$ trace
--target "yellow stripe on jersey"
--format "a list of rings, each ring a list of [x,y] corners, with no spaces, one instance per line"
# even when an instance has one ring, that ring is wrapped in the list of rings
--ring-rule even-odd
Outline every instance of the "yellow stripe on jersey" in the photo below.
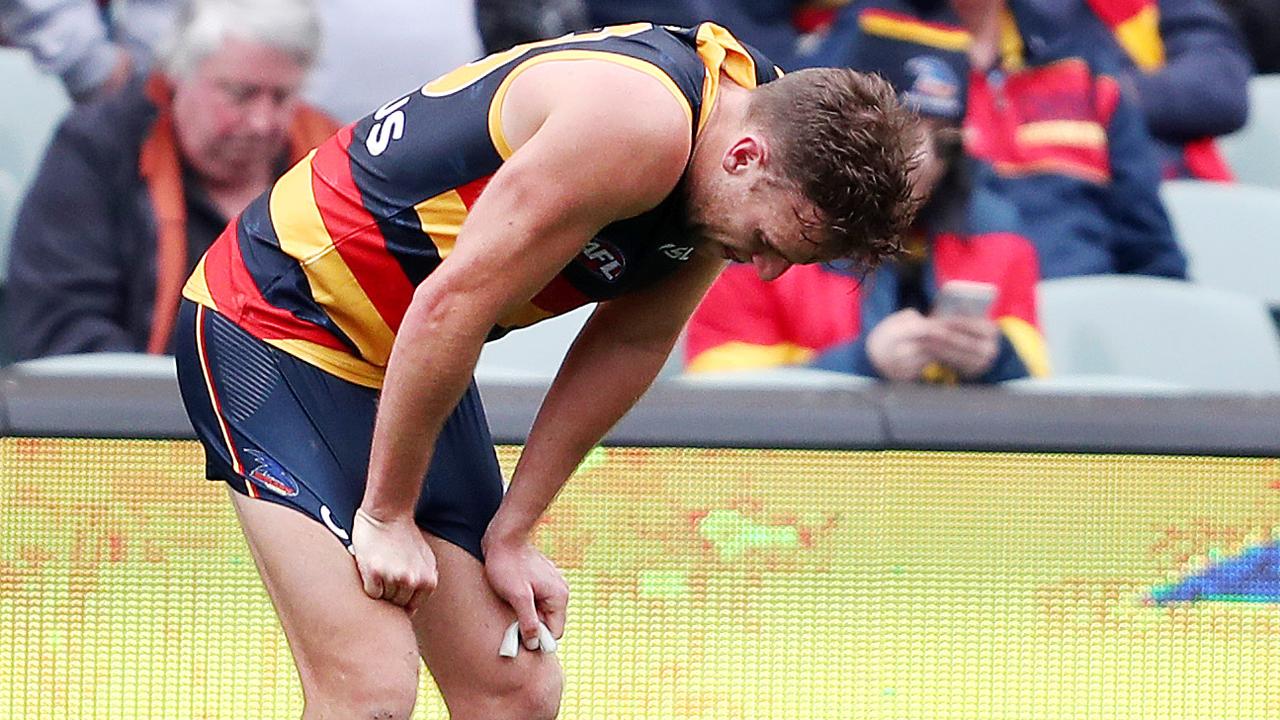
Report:
[[[921,22],[902,19],[879,13],[869,12],[859,16],[858,23],[862,30],[872,35],[911,42],[948,51],[966,51],[970,45],[971,37],[968,32],[958,29],[952,30]]]
[[[1017,26],[1016,20],[1011,11],[1006,7],[1001,12],[999,20],[1000,32],[1000,38],[999,43],[1001,68],[1007,72],[1016,72],[1022,70],[1025,65],[1025,48],[1021,34]]]
[[[441,260],[447,257],[455,245],[458,234],[463,222],[468,215],[468,211],[460,196],[456,190],[452,189],[415,205],[414,210],[418,216],[421,228],[431,239],[437,250]]]
[[[1164,66],[1166,60],[1164,46],[1159,31],[1159,16],[1157,6],[1153,3],[1140,11],[1132,17],[1116,26],[1115,34],[1120,44],[1138,67],[1147,72],[1151,72]]]
[[[703,88],[701,111],[697,129],[701,130],[710,114],[718,94],[720,73],[724,72],[737,84],[748,89],[756,88],[756,69],[754,60],[748,51],[725,29],[712,23],[702,23],[697,34],[697,52],[707,70]]]
[[[201,256],[192,274],[187,280],[182,293],[184,297],[206,307],[217,310],[217,306],[208,287],[205,275],[205,257]]]
[[[270,217],[282,250],[301,264],[315,301],[321,306],[333,321],[356,345],[362,356],[374,364],[385,366],[394,340],[394,334],[366,294],[338,252],[324,225],[312,188],[312,161],[316,153],[313,149],[306,157],[279,179],[270,194],[269,205]]]
[[[507,329],[514,329],[527,327],[552,316],[551,312],[538,307],[531,302],[519,307],[499,319],[496,324],[500,327]]]
[[[344,351],[338,350],[300,339],[267,339],[263,341],[289,354],[312,364],[331,374],[353,383],[367,387],[378,388],[382,386],[385,372],[383,368],[364,361]]]
[[[769,346],[733,341],[706,350],[698,354],[686,367],[686,372],[695,373],[771,368],[780,366],[804,364],[815,356],[815,350],[791,343],[782,343]]]
[[[641,71],[659,80],[681,105],[687,118],[692,123],[692,110],[686,97],[672,79],[660,68],[646,61],[629,56],[605,51],[573,49],[549,52],[532,57],[512,69],[499,86],[491,102],[488,117],[489,130],[494,147],[504,160],[508,159],[514,151],[507,141],[502,126],[501,114],[505,97],[513,81],[522,73],[532,67],[546,62],[582,60],[596,60],[610,62]]]
[[[556,38],[517,45],[507,50],[493,54],[458,68],[424,85],[420,92],[427,97],[441,97],[455,93],[477,82],[504,65],[533,50],[565,44],[587,42],[617,37],[627,37],[651,30],[654,26],[650,23],[643,22],[603,28],[592,32],[566,35]]]
[[[1020,318],[1013,316],[1003,316],[996,320],[1004,335],[1008,337],[1017,354],[1027,368],[1032,377],[1048,377],[1051,373],[1051,365],[1046,342],[1038,329]]]

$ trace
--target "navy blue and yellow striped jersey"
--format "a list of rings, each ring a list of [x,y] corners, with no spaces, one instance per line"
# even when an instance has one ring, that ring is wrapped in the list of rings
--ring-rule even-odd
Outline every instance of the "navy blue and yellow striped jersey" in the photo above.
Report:
[[[502,100],[515,77],[540,62],[571,59],[600,59],[639,69],[659,79],[686,109],[695,140],[715,102],[722,73],[748,89],[778,77],[775,66],[710,22],[687,30],[641,23],[617,26],[514,47],[461,67],[388,104],[335,134],[281,177],[269,191],[249,205],[205,254],[184,289],[184,296],[219,312],[258,338],[342,378],[368,386],[379,387],[394,338],[415,289],[449,254],[470,208],[511,152],[500,123]],[[580,306],[644,287],[677,268],[691,253],[689,238],[666,236],[663,230],[681,226],[682,204],[676,192],[647,213],[606,226],[531,302],[499,320],[490,339]]]

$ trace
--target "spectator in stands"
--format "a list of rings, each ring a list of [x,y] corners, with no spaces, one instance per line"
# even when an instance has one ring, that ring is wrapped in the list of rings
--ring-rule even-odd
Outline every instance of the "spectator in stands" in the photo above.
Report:
[[[179,3],[175,0],[132,0],[112,3],[95,0],[4,0],[0,5],[0,41],[30,50],[38,66],[47,72],[60,76],[70,96],[78,103],[122,88],[133,75],[141,73],[152,61],[154,48],[170,31]]]
[[[1159,194],[1160,172],[1154,143],[1137,108],[1121,92],[1119,82],[1099,71],[1081,41],[1089,36],[1072,27],[1044,26],[1041,15],[1012,13],[1003,0],[952,0],[953,6],[972,35],[969,53],[972,65],[969,113],[965,124],[968,152],[984,161],[989,171],[982,174],[984,184],[998,195],[1010,199],[1018,209],[1028,235],[1036,246],[1044,278],[1092,274],[1128,273],[1185,278],[1186,260],[1176,243]]]
[[[687,331],[686,356],[690,373],[801,364],[897,381],[989,383],[1048,373],[1044,345],[1037,328],[1035,291],[1038,275],[1034,249],[1026,238],[1016,233],[1016,213],[1001,200],[971,189],[970,164],[963,155],[959,132],[963,116],[968,63],[962,46],[950,41],[964,33],[958,26],[947,30],[887,13],[869,16],[861,36],[848,46],[843,63],[860,70],[879,73],[894,84],[903,100],[917,109],[926,128],[914,190],[925,204],[906,243],[908,254],[864,279],[850,268],[832,264],[794,267],[776,281],[763,282],[749,266],[731,266],[724,271],[691,319]],[[940,287],[949,280],[969,280],[993,284],[998,292],[986,316],[957,316],[931,312]]]
[[[1043,33],[1044,29],[1071,28],[1081,52],[1092,51],[1098,68],[1115,75],[1125,96],[1141,109],[1150,133],[1156,138],[1163,177],[1191,177],[1210,180],[1231,180],[1231,173],[1212,142],[1213,137],[1233,132],[1244,126],[1248,109],[1247,81],[1252,70],[1238,30],[1214,0],[1013,0],[1012,4],[1021,26]]]
[[[234,215],[271,184],[277,175],[336,128],[329,119],[299,103],[296,95],[316,51],[320,26],[308,1],[195,0],[177,29],[162,72],[134,78],[120,93],[74,110],[60,126],[18,216],[9,272],[8,313],[10,342],[17,360],[55,354],[103,351],[167,352],[182,284],[194,264]]]

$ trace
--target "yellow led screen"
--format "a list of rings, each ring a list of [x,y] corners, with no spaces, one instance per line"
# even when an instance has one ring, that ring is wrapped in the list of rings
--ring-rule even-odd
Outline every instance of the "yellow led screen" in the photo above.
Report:
[[[1274,460],[1176,457],[618,448],[593,452],[540,527],[538,541],[566,572],[572,587],[569,628],[559,654],[566,671],[564,718],[866,718],[871,719],[1280,718],[1280,469]],[[294,718],[301,711],[301,694],[284,641],[220,486],[202,481],[200,451],[193,442],[0,439],[0,718]],[[416,718],[444,718],[443,707],[425,675]],[[512,467],[517,448],[502,449],[503,466]]]

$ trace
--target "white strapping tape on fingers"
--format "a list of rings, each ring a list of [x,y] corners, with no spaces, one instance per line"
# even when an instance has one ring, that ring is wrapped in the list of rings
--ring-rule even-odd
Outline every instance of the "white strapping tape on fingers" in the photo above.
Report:
[[[505,631],[499,652],[499,656],[513,658],[517,656],[519,646],[518,622],[513,622]]]
[[[520,646],[519,626],[517,622],[513,622],[505,631],[499,651],[499,656],[513,658],[517,656]],[[546,625],[539,621],[538,628],[538,649],[550,654],[557,652],[558,644]]]

